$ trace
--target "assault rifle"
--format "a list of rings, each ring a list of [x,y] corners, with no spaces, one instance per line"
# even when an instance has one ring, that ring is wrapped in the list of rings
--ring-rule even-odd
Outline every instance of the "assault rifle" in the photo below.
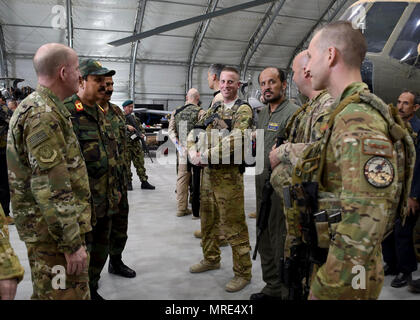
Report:
[[[318,184],[315,182],[303,182],[302,184],[291,186],[287,186],[283,188],[285,207],[292,208],[292,201],[296,201],[299,208],[299,219],[302,235],[302,240],[290,247],[290,256],[281,261],[281,276],[282,280],[289,289],[288,300],[306,300],[308,296],[310,287],[310,280],[313,264],[322,265],[327,259],[328,249],[319,248],[315,223],[315,215],[327,214],[324,212],[317,213],[318,209]]]
[[[136,137],[133,138],[133,140],[140,140],[141,144],[143,149],[149,157],[152,163],[153,163],[153,161],[151,157],[149,149],[147,146],[146,142],[141,137],[142,134],[132,114],[130,114],[125,116],[126,118],[126,122],[130,125],[134,127]]]

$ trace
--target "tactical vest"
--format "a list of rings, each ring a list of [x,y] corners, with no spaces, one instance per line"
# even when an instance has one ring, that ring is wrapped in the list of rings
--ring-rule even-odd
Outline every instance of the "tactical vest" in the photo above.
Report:
[[[384,238],[391,233],[398,214],[405,222],[407,201],[411,186],[416,154],[413,142],[404,123],[398,114],[397,110],[387,105],[381,100],[370,92],[360,92],[345,98],[332,113],[322,138],[305,149],[301,159],[294,169],[292,177],[292,189],[294,193],[292,207],[286,210],[286,221],[288,228],[288,235],[291,234],[292,245],[308,241],[302,233],[302,217],[303,203],[302,184],[316,182],[318,186],[318,202],[316,206],[318,211],[328,213],[325,220],[317,222],[316,217],[310,217],[316,231],[317,247],[327,249],[341,219],[341,200],[334,194],[325,190],[326,183],[324,174],[328,141],[331,136],[335,118],[348,105],[354,103],[366,103],[378,111],[388,125],[389,135],[393,143],[393,147],[397,154],[405,153],[404,162],[401,158],[397,159],[398,184],[402,186],[398,204],[394,209],[386,227]]]
[[[251,110],[251,114],[253,114],[251,106],[247,102],[237,99],[231,109],[225,109],[223,113],[219,110],[222,105],[222,102],[217,102],[210,108],[211,112],[206,113],[209,115],[203,120],[207,131],[208,137],[208,144],[211,140],[210,136],[211,129],[215,129],[222,130],[226,129],[226,132],[230,133],[232,130],[232,121],[234,116],[238,110],[242,105],[247,105]],[[239,169],[242,174],[245,170],[245,167],[249,166],[253,166],[256,164],[250,164],[246,163],[244,157],[244,152],[242,156],[243,163],[239,165]],[[217,166],[212,165],[211,168],[217,168]],[[247,146],[253,151],[252,150],[252,145]],[[245,146],[243,143],[243,149]],[[232,161],[234,160],[232,155]],[[251,139],[248,140],[251,141]]]
[[[181,121],[186,121],[187,124],[186,129],[187,129],[186,136],[193,129],[195,125],[198,120],[198,115],[201,109],[202,108],[198,106],[193,104],[188,104],[181,107],[177,108],[174,115],[176,129],[176,133],[179,139],[180,131],[180,127]]]

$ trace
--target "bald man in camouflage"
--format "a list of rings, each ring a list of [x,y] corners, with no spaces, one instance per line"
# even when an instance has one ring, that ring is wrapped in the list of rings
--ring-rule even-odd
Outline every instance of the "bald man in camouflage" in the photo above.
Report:
[[[89,258],[85,243],[85,234],[91,230],[91,213],[89,184],[87,170],[78,140],[74,132],[69,113],[62,102],[67,97],[78,91],[80,73],[77,54],[72,49],[60,44],[46,44],[39,48],[33,61],[38,80],[37,90],[23,100],[15,111],[10,122],[7,146],[7,159],[9,166],[9,177],[12,207],[19,236],[26,244],[31,271],[33,288],[32,299],[90,299],[88,271]],[[53,286],[53,280],[59,271],[65,280],[60,286]]]

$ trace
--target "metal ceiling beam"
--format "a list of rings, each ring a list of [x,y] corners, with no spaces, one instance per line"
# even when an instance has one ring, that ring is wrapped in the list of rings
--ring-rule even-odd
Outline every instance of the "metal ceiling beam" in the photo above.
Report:
[[[152,59],[136,59],[137,64],[150,65],[184,67],[188,67],[190,62],[184,61],[164,60]],[[126,57],[99,56],[95,56],[89,55],[90,56],[83,55],[77,55],[81,59],[92,59],[97,60],[101,62],[126,63],[130,63],[132,58]],[[13,57],[17,59],[27,59],[32,60],[35,54],[26,54],[9,52],[8,55]],[[251,65],[247,69],[252,70],[261,71],[265,66]],[[210,62],[208,63],[195,63],[195,67],[208,68]],[[239,68],[239,65],[231,65]]]
[[[66,0],[67,20],[67,34],[68,46],[72,48],[73,48],[73,27],[72,8],[72,4],[71,0]]]
[[[186,91],[192,88],[193,73],[194,65],[196,57],[206,33],[211,20],[211,19],[201,22],[194,36],[192,48],[191,52],[189,56],[189,66],[186,84]],[[210,12],[215,12],[219,0],[208,0],[208,6],[206,10],[206,15]]]
[[[248,45],[246,49],[242,55],[240,65],[241,74],[243,79],[245,78],[248,66],[255,52],[263,39],[270,28],[285,2],[285,0],[281,0],[275,2],[270,5],[264,16],[250,40]]]
[[[286,71],[290,70],[290,68],[295,56],[304,48],[308,48],[307,47],[314,32],[324,22],[328,23],[332,21],[338,13],[343,7],[348,0],[333,0],[329,5],[320,18],[313,26],[301,41],[295,49],[288,63]]]
[[[111,33],[109,32],[121,33],[125,33],[132,34],[132,31],[119,30],[111,29],[104,29],[73,27],[73,30],[91,31],[100,32],[104,32]],[[4,27],[21,27],[28,28],[55,29],[51,26],[41,26],[29,25],[7,24],[3,24]],[[208,37],[207,35],[206,39],[209,40],[222,41],[233,42],[244,43],[248,43],[249,41],[242,40],[217,37]],[[183,35],[178,35],[158,34],[157,37],[163,37],[189,39],[192,37]],[[279,47],[284,47],[295,48],[295,46],[282,44],[270,43],[262,42],[261,45],[267,45]],[[280,14],[278,17],[282,17]]]
[[[238,11],[272,2],[275,0],[256,0],[254,1],[250,1],[245,3],[230,7],[206,14],[164,25],[148,31],[136,34],[132,36],[124,38],[108,43],[110,45],[115,46],[119,46],[135,41],[139,40],[161,33],[173,30],[182,27],[196,23],[219,16],[224,15]]]
[[[0,23],[0,66],[1,76],[4,77],[8,77],[7,58],[5,41],[3,31],[2,25]]]
[[[130,66],[129,83],[130,92],[129,97],[130,95],[131,100],[135,101],[135,82],[136,74],[135,76],[137,58],[138,48],[140,40],[135,42],[136,43],[132,43],[131,50]],[[140,32],[143,22],[144,18],[144,14],[147,0],[139,0],[138,7],[135,20],[134,33],[135,34]]]

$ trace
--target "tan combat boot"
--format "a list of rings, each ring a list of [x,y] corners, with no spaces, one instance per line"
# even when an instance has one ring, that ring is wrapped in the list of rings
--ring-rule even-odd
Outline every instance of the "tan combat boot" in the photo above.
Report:
[[[248,280],[244,278],[236,276],[232,279],[232,280],[228,282],[225,288],[226,291],[229,292],[236,292],[241,290],[247,285],[250,283],[250,280]]]
[[[7,216],[6,219],[7,224],[9,225],[13,225],[15,224],[14,222],[14,218],[10,216]]]
[[[194,264],[194,265],[190,267],[190,272],[193,273],[199,273],[211,270],[219,269],[220,267],[220,263],[213,263],[209,262],[204,259],[197,264]]]
[[[256,212],[252,212],[248,214],[248,217],[252,219],[255,219],[256,217]]]
[[[201,239],[202,238],[201,231],[202,230],[198,230],[194,231],[194,236],[197,238]]]
[[[180,217],[192,214],[192,211],[189,209],[184,210],[186,211],[182,210],[184,211],[178,211],[176,215],[178,217]]]

